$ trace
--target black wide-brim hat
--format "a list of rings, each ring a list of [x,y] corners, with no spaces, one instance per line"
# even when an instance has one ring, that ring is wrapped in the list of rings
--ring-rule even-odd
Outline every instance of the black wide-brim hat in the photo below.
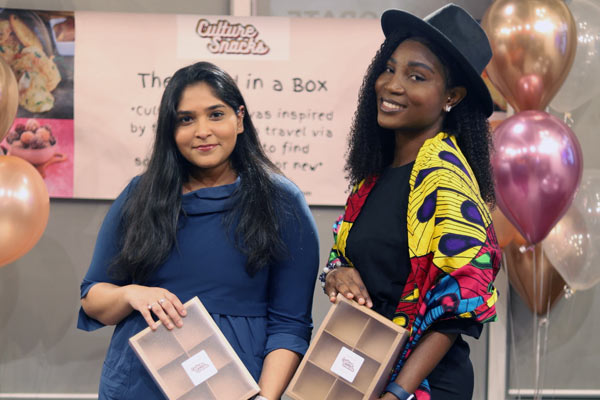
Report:
[[[462,74],[466,84],[467,96],[473,95],[478,98],[487,116],[491,115],[493,111],[493,102],[488,89],[481,75],[492,57],[492,51],[486,34],[479,24],[462,8],[454,4],[448,4],[422,19],[407,12],[395,9],[386,10],[382,15],[381,23],[384,34],[387,38],[392,32],[397,32],[406,37],[423,37],[442,48],[450,59],[452,65],[446,66]]]

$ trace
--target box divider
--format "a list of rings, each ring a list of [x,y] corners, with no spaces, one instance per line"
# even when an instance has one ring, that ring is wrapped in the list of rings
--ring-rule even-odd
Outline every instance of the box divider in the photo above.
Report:
[[[325,372],[331,376],[333,376],[335,380],[332,386],[333,387],[338,380],[341,380],[343,384],[345,384],[351,387],[360,393],[364,394],[364,391],[361,390],[351,383],[338,376],[338,375],[329,370],[326,370],[322,367],[314,363],[309,360],[308,362],[312,365],[316,367]],[[331,390],[331,387],[330,389],[328,393],[328,395]],[[377,363],[381,365],[378,361]]]
[[[374,360],[376,360],[376,358],[366,350],[359,347],[359,344],[363,338],[371,324],[376,324],[379,322],[373,319],[369,319],[368,322],[363,329],[358,339],[355,347],[356,348],[352,349],[360,352],[366,355],[370,358]]]

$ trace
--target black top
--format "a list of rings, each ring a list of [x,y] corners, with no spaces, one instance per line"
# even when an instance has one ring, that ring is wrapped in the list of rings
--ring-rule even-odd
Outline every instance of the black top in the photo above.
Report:
[[[407,216],[408,202],[410,190],[410,176],[414,162],[400,167],[386,169],[371,191],[349,233],[346,246],[346,254],[359,272],[373,302],[373,309],[387,318],[392,319],[411,269],[408,247]],[[478,338],[483,327],[480,323],[467,320],[450,320],[435,323],[431,329],[446,333],[459,333],[458,337],[446,355],[428,377],[432,392],[432,400],[443,399],[470,399],[473,391],[473,371],[469,356],[469,347],[459,334],[465,334]]]
[[[407,217],[408,197],[410,191],[409,182],[413,162],[402,167],[386,169],[371,191],[357,219],[353,225],[347,238],[346,251],[347,255],[359,272],[373,302],[373,309],[387,318],[392,319],[411,269],[408,248]]]

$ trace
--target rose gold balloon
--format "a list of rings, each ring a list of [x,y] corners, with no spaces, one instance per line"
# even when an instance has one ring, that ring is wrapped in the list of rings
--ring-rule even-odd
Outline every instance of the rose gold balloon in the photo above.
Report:
[[[541,104],[544,93],[544,84],[541,78],[537,75],[533,74],[529,74],[521,77],[517,83],[516,90],[517,88],[516,98],[519,104],[520,110],[529,110],[536,109]]]
[[[535,109],[540,110],[545,109],[566,78],[573,62],[577,45],[577,35],[575,22],[568,8],[562,0],[496,0],[487,10],[482,20],[482,25],[488,35],[493,53],[492,59],[486,70],[490,79],[516,111]]]
[[[0,142],[6,136],[16,116],[18,105],[18,85],[14,74],[9,65],[0,56]]]
[[[49,196],[45,183],[37,170],[28,162],[18,157],[10,156],[0,156],[0,267],[17,260],[31,249],[41,237],[46,227],[49,213]]]

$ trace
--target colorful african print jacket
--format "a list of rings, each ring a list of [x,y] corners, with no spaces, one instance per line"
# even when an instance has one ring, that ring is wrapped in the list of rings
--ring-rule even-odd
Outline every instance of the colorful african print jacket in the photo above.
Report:
[[[471,169],[458,147],[454,137],[444,133],[440,133],[435,137],[426,141],[419,152],[411,173],[407,219],[408,239],[411,270],[395,312],[393,321],[409,330],[410,336],[391,377],[393,381],[412,351],[428,328],[436,321],[461,318],[470,319],[483,323],[497,319],[494,305],[497,299],[497,292],[493,285],[500,264],[501,254],[487,206],[481,198],[478,185]],[[347,201],[344,213],[334,225],[335,242],[329,258],[329,267],[339,265],[352,267],[352,261],[345,256],[346,241],[350,230],[377,179],[373,177],[365,180],[354,187]],[[429,383],[425,379],[415,394],[418,400],[430,399]]]

